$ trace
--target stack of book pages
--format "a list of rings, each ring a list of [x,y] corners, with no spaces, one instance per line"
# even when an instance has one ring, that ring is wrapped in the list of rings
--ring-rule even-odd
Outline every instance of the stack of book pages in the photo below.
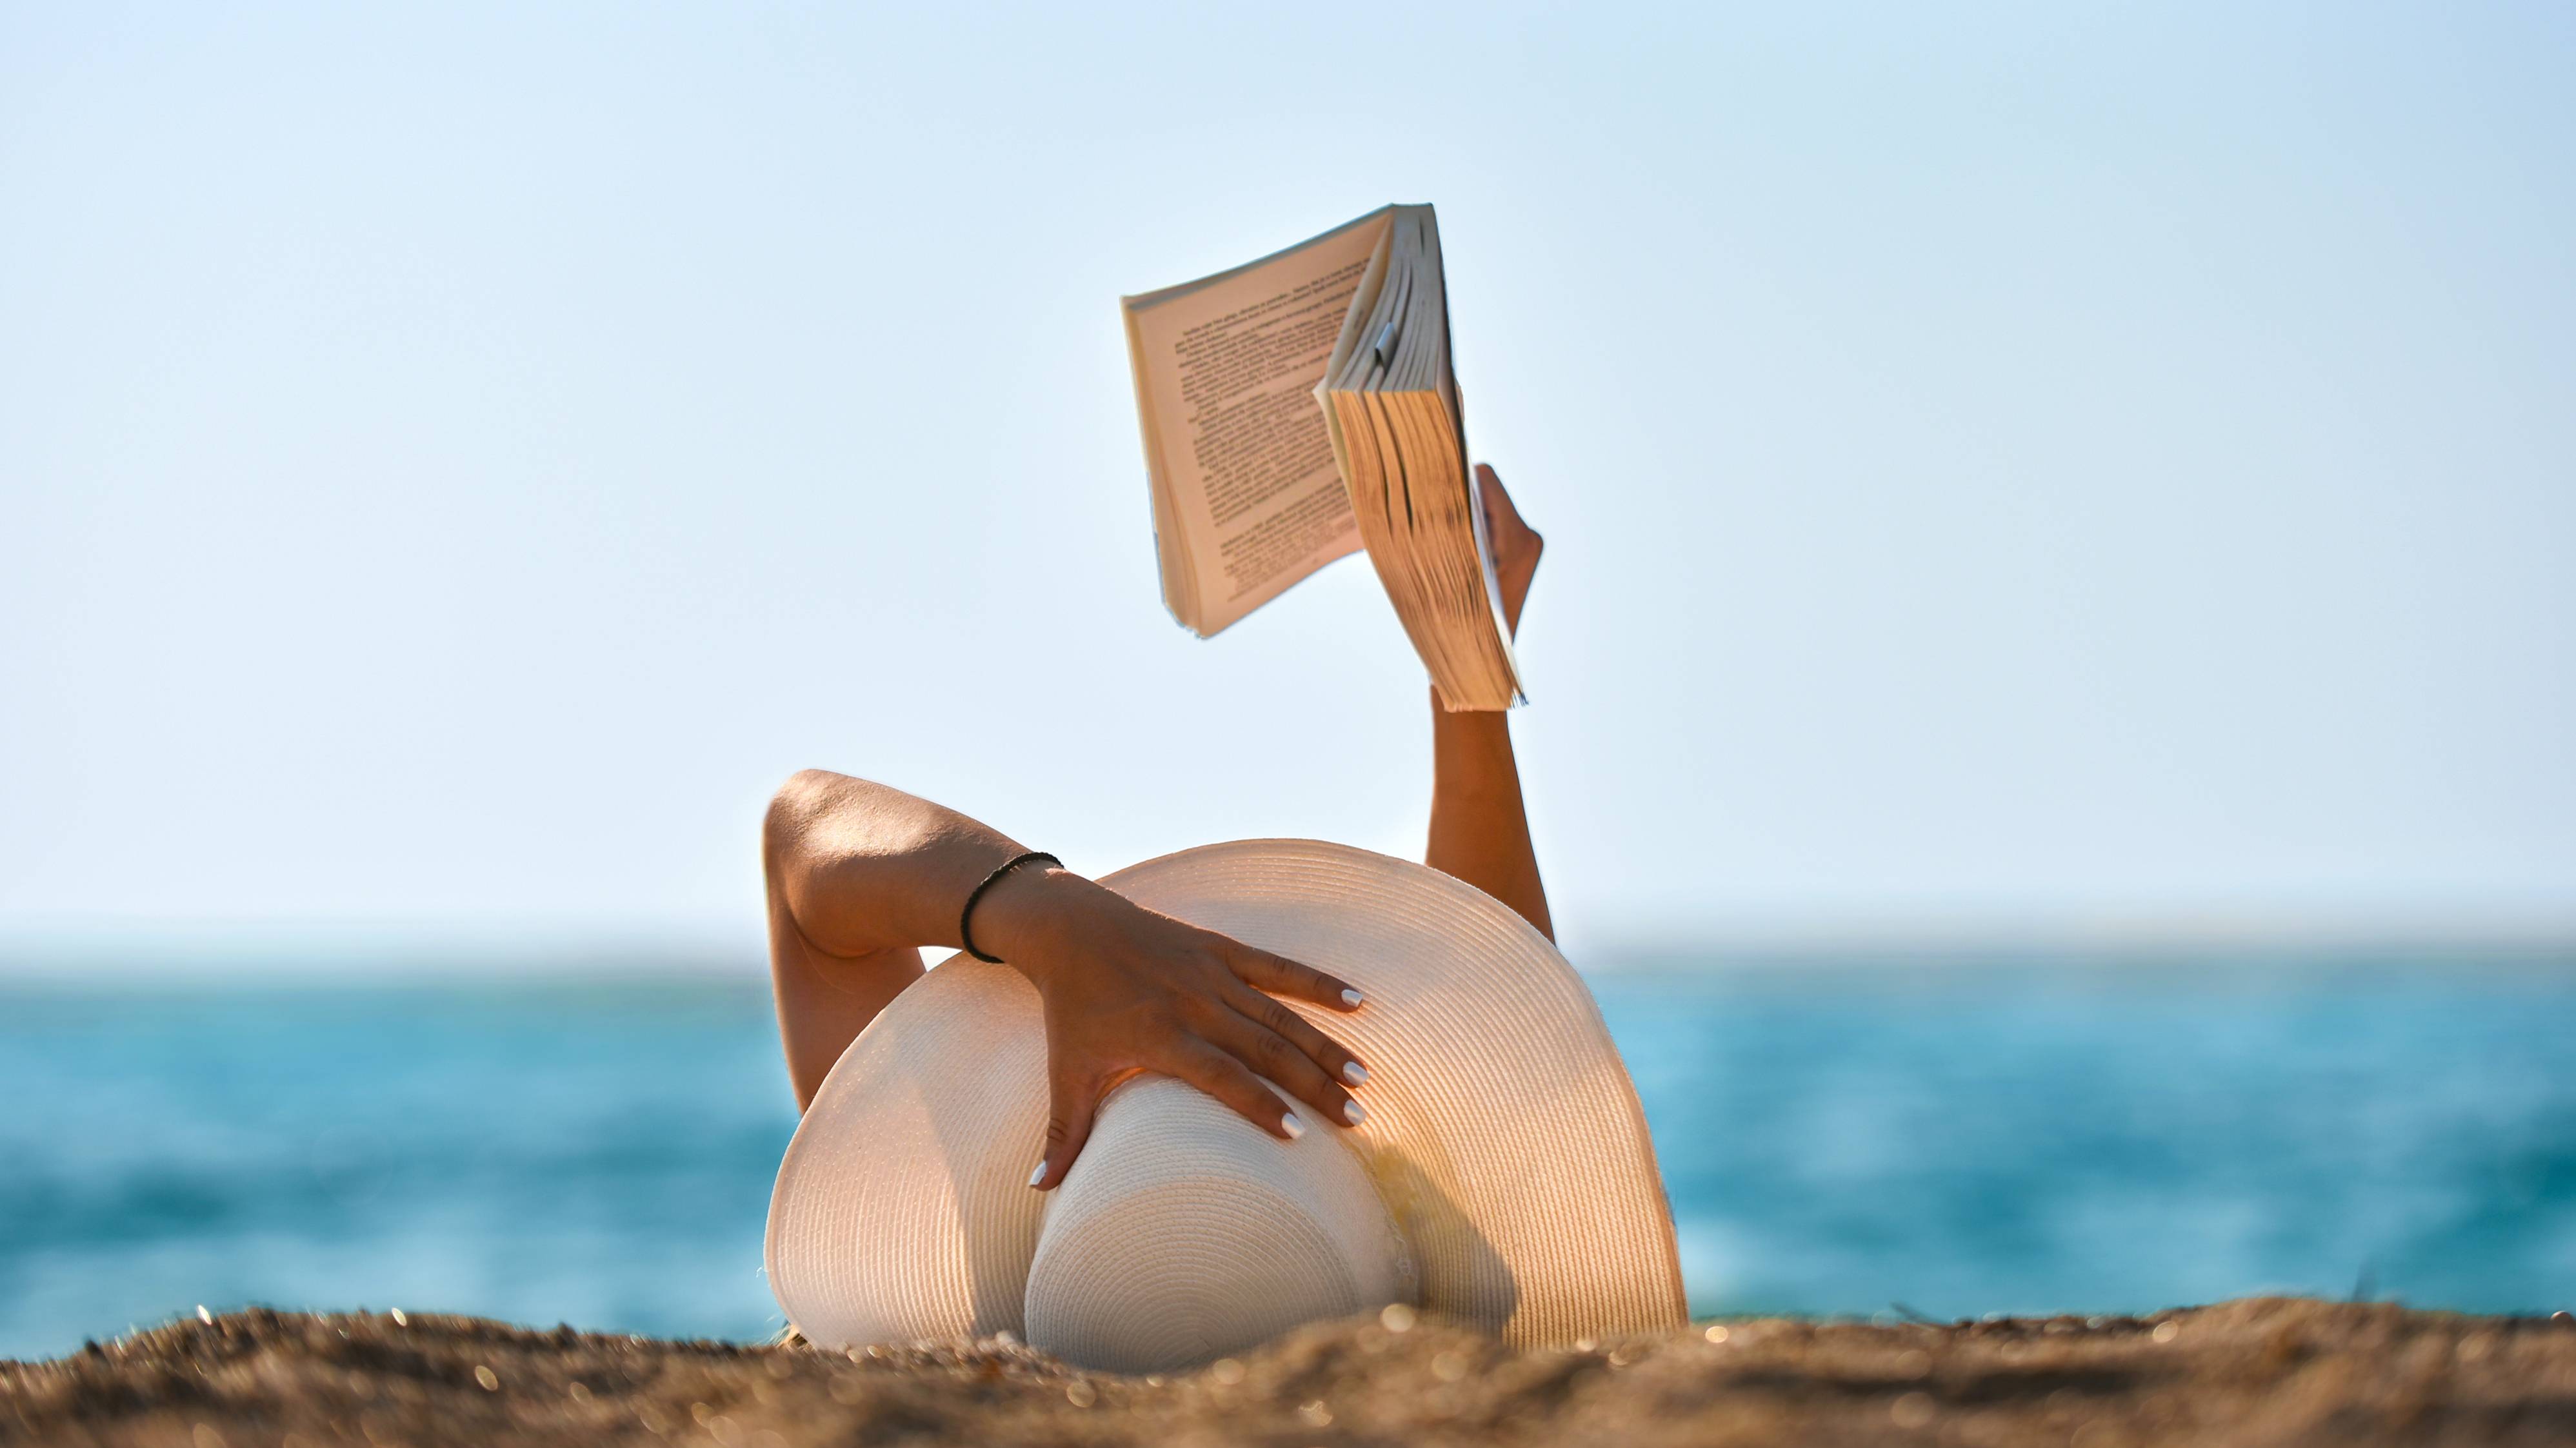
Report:
[[[1259,261],[1190,283],[1124,299],[1166,604],[1182,623],[1205,637],[1224,629],[1334,559],[1363,548],[1448,709],[1504,710],[1523,696],[1465,448],[1436,218],[1430,206],[1391,206]]]

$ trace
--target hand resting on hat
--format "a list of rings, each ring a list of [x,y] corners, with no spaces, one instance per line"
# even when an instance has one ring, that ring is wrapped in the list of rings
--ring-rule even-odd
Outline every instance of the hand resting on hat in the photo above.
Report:
[[[1046,1141],[1030,1185],[1057,1186],[1083,1147],[1101,1098],[1129,1077],[1154,1072],[1189,1082],[1275,1137],[1294,1138],[1307,1126],[1263,1077],[1334,1122],[1355,1124],[1366,1114],[1350,1088],[1365,1086],[1367,1068],[1344,1046],[1280,1001],[1281,996],[1344,1012],[1366,1009],[1358,991],[1334,976],[1141,906],[1069,870],[1026,866],[999,876],[974,901],[970,925],[975,944],[1018,970],[1041,993],[1051,1099]],[[971,894],[1024,846],[971,818],[885,785],[817,769],[795,774],[770,802],[762,842],[778,1018],[799,1110],[808,1105],[839,1055],[888,1001],[923,973],[919,947],[961,947],[961,912]],[[1445,712],[1433,697],[1435,784],[1426,863],[1500,899],[1553,938],[1504,713]],[[1488,466],[1476,469],[1506,618],[1515,632],[1542,547]]]
[[[1363,1113],[1346,1087],[1366,1080],[1357,1057],[1273,997],[1291,996],[1343,1012],[1360,1008],[1360,994],[1338,978],[1150,910],[1063,868],[1021,868],[998,879],[975,904],[971,926],[977,944],[1021,972],[1040,991],[1047,1025],[1051,1106],[1046,1151],[1031,1185],[1055,1185],[1081,1148],[1100,1097],[1130,1076],[1155,1071],[1193,1084],[1275,1136],[1292,1137],[1305,1126],[1260,1077],[1266,1077],[1330,1118],[1355,1124]],[[782,1032],[801,1110],[846,1045],[902,987],[922,973],[917,946],[960,946],[960,904],[993,870],[1023,852],[1020,844],[966,817],[881,784],[808,770],[792,778],[773,799],[764,828],[774,975]]]

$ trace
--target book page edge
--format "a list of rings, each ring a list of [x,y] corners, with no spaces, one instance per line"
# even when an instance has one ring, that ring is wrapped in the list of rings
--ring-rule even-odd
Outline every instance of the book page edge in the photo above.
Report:
[[[1381,207],[1345,223],[1237,266],[1189,281],[1147,292],[1123,296],[1120,303],[1129,313],[1145,309],[1204,288],[1236,278],[1386,216],[1398,208],[1390,205]]]
[[[1157,558],[1164,604],[1176,621],[1201,638],[1210,637],[1216,630],[1202,627],[1186,540],[1173,502],[1152,409],[1141,340],[1133,308],[1122,308],[1122,319],[1127,338],[1142,446],[1146,462]]]

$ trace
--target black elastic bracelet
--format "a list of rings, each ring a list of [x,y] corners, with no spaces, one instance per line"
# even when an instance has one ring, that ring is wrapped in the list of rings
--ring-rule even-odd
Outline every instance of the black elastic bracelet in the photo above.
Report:
[[[1022,865],[1040,860],[1061,869],[1063,863],[1051,853],[1032,851],[1013,858],[991,872],[969,894],[961,910],[959,934],[964,950],[975,959],[988,963],[1003,963],[1001,958],[986,953],[973,943],[970,925],[972,912],[983,894],[1000,880]]]

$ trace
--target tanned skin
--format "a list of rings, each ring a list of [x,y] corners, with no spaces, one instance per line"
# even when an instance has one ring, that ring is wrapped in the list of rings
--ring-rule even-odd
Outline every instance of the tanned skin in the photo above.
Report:
[[[1280,1001],[1283,996],[1347,1013],[1367,1006],[1344,980],[1151,910],[1068,870],[1030,865],[1002,877],[974,906],[975,943],[1027,977],[1043,1000],[1051,1097],[1046,1143],[1032,1186],[1058,1185],[1087,1140],[1099,1101],[1120,1082],[1150,1071],[1190,1082],[1276,1137],[1292,1136],[1291,1112],[1261,1077],[1331,1120],[1352,1121],[1366,1069],[1346,1047]],[[776,1004],[790,1076],[801,1112],[847,1045],[901,989],[923,974],[920,947],[960,948],[959,910],[976,885],[1026,847],[987,825],[887,786],[815,769],[791,777],[768,806],[762,841]],[[1505,712],[1446,712],[1431,698],[1435,770],[1426,864],[1488,892],[1553,939],[1551,920],[1532,846]],[[1514,632],[1543,547],[1488,466],[1476,469],[1507,620]]]

